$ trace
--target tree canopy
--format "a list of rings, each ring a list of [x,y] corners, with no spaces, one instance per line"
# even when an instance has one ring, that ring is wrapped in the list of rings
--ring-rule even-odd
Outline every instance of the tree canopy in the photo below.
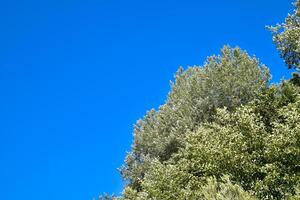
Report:
[[[285,199],[293,197],[297,186],[300,182],[300,167],[299,163],[300,157],[300,88],[290,83],[285,82],[279,86],[274,86],[261,93],[257,98],[246,106],[241,106],[232,113],[225,108],[221,109],[217,109],[214,122],[208,122],[204,123],[195,131],[187,133],[185,137],[185,147],[180,149],[171,159],[166,162],[160,162],[158,159],[153,161],[150,168],[141,184],[141,191],[134,193],[132,189],[125,189],[125,198],[134,199],[141,195],[148,199],[177,199],[200,199],[204,198],[205,194],[203,190],[204,185],[209,183],[212,178],[222,182],[223,177],[227,175],[237,188],[241,188],[240,193],[247,196],[239,199],[250,199],[251,194],[260,199]],[[217,195],[217,192],[212,192],[211,195]]]
[[[271,29],[273,33],[273,40],[277,47],[278,51],[279,51],[281,56],[284,60],[288,67],[289,68],[291,68],[300,69],[300,39],[299,41],[300,35],[300,0],[298,0],[294,3],[295,7],[294,13],[290,14],[285,20],[285,23],[279,24],[275,27],[271,27]]]
[[[152,110],[147,113],[143,120],[139,120],[136,125],[134,131],[134,141],[131,152],[127,156],[122,172],[124,177],[134,189],[139,190],[140,185],[139,183],[143,178],[145,172],[150,162],[154,159],[158,159],[163,162],[169,160],[171,156],[181,148],[185,146],[185,142],[184,138],[187,132],[194,131],[204,122],[209,122],[213,121],[217,108],[227,107],[230,112],[236,109],[236,108],[253,100],[258,93],[267,88],[268,82],[270,77],[268,69],[255,58],[250,57],[247,53],[239,48],[232,48],[225,46],[221,51],[221,55],[209,57],[203,66],[191,67],[184,71],[181,67],[177,72],[175,78],[171,91],[165,104],[160,107],[158,111]]]
[[[153,109],[147,112],[143,119],[138,120],[134,128],[132,149],[128,154],[120,171],[127,183],[120,199],[129,200],[133,199],[140,200],[163,200],[180,199],[184,200],[203,199],[227,200],[286,199],[293,200],[300,199],[300,83],[298,75],[274,85],[269,84],[270,76],[268,68],[259,62],[258,58],[249,56],[247,52],[237,47],[223,46],[220,55],[211,55],[202,66],[193,66],[184,70],[181,66],[176,74],[166,101],[158,110]],[[284,23],[271,28],[273,32],[273,40],[277,47],[288,68],[300,69],[300,1],[296,0],[295,5],[295,11],[287,17]],[[104,196],[108,199],[116,197]]]

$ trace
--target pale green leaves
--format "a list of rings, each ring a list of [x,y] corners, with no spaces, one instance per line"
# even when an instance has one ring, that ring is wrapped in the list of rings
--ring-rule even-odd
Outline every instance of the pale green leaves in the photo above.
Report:
[[[204,122],[212,122],[217,108],[227,107],[228,111],[233,111],[241,105],[246,104],[255,98],[259,92],[267,88],[268,82],[270,77],[268,69],[255,58],[250,57],[247,53],[239,48],[232,48],[225,46],[221,51],[221,55],[209,57],[203,66],[190,67],[184,71],[181,67],[176,74],[175,81],[172,85],[171,91],[165,104],[160,107],[158,111],[152,110],[146,114],[143,120],[139,120],[136,125],[134,131],[134,141],[131,152],[126,159],[126,165],[122,171],[124,178],[129,180],[129,183],[136,189],[140,188],[137,179],[143,179],[144,173],[141,172],[140,168],[145,169],[142,165],[148,166],[144,158],[146,157],[150,160],[156,158],[160,161],[166,161],[170,159],[172,155],[185,145],[185,136],[188,132],[195,131]]]
[[[271,32],[272,30],[273,36],[273,40],[277,47],[281,55],[288,67],[289,68],[291,68],[300,69],[300,5],[299,0],[297,0],[295,4],[295,10],[293,14],[288,16],[283,24],[278,24],[278,25],[274,27],[270,27]]]

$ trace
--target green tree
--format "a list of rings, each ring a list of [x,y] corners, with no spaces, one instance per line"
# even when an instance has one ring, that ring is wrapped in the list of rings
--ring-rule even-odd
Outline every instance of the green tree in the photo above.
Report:
[[[129,188],[125,189],[124,196],[124,200],[135,199],[139,199],[143,200],[150,199],[158,199],[171,200],[175,199],[184,200],[192,200],[196,199],[209,200],[215,199],[216,200],[252,200],[257,199],[248,192],[244,191],[241,186],[232,183],[228,176],[224,176],[219,180],[213,177],[203,178],[197,177],[187,173],[181,170],[179,166],[175,165],[169,165],[166,167],[162,164],[160,162],[154,161],[153,166],[149,172],[146,176],[142,184],[143,190],[142,192],[133,192]]]
[[[127,156],[121,171],[124,178],[128,183],[124,190],[122,199],[134,199],[138,200],[153,199],[253,199],[286,199],[293,200],[300,199],[300,162],[300,74],[295,74],[291,80],[283,82],[281,85],[269,87],[268,83],[270,76],[267,68],[239,48],[232,48],[225,46],[221,51],[221,55],[209,57],[203,66],[194,66],[184,70],[180,67],[175,76],[175,82],[171,84],[171,90],[165,103],[157,111],[153,109],[148,112],[145,117],[137,122],[134,128],[134,140],[131,151]],[[300,70],[300,0],[296,0],[294,13],[287,17],[284,23],[271,28],[273,35],[273,40],[289,69]]]
[[[143,195],[147,199],[203,199],[203,185],[212,177],[216,177],[217,180],[222,182],[224,176],[229,175],[231,182],[235,185],[239,185],[244,189],[239,190],[242,196],[236,199],[248,199],[253,197],[243,193],[244,190],[250,194],[254,194],[260,199],[278,199],[298,198],[296,190],[300,182],[300,90],[297,86],[287,82],[278,87],[274,86],[261,93],[256,100],[231,112],[226,109],[218,109],[214,122],[203,123],[198,129],[187,134],[185,138],[185,147],[180,149],[169,161],[162,163],[157,160],[152,162],[152,166],[147,172],[141,186]],[[206,195],[218,196],[218,192],[215,192],[211,189]],[[232,190],[228,195],[235,194]],[[227,189],[232,188],[228,184]]]
[[[295,3],[295,9],[294,13],[290,15],[285,19],[285,23],[281,24],[279,24],[275,27],[271,27],[271,29],[273,33],[273,40],[276,45],[278,50],[279,50],[281,56],[284,60],[288,67],[289,68],[291,68],[300,69],[300,1],[298,0]]]
[[[125,161],[126,165],[121,170],[123,177],[129,182],[129,186],[138,191],[141,190],[141,182],[152,160],[157,158],[161,162],[169,160],[172,155],[185,145],[184,137],[188,132],[196,130],[203,122],[209,122],[213,121],[217,108],[227,107],[229,111],[233,111],[239,106],[247,103],[255,98],[258,93],[267,88],[268,82],[270,77],[268,69],[255,58],[250,57],[247,53],[239,48],[232,48],[225,46],[221,51],[221,55],[209,57],[202,67],[197,66],[188,68],[185,72],[181,67],[177,72],[175,78],[175,82],[171,86],[171,91],[165,104],[160,107],[158,111],[152,110],[147,113],[143,120],[139,120],[135,126],[134,131],[134,142],[132,146],[132,150],[128,155]]]

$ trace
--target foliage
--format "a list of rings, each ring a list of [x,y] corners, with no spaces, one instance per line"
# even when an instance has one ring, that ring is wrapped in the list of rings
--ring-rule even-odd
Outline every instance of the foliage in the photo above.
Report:
[[[141,190],[140,183],[151,162],[155,157],[160,161],[168,161],[172,155],[185,145],[184,137],[187,132],[195,130],[204,122],[211,122],[217,109],[226,106],[231,112],[241,105],[245,104],[254,99],[257,94],[266,88],[270,77],[267,68],[259,62],[256,58],[252,58],[244,51],[239,48],[231,48],[226,46],[221,50],[221,55],[209,57],[203,67],[191,67],[184,71],[181,67],[176,74],[175,81],[172,85],[171,91],[165,104],[160,107],[158,111],[152,110],[147,113],[143,120],[139,120],[134,129],[134,141],[131,154],[130,152],[125,161],[126,165],[121,171],[124,178],[128,180],[131,187],[137,191]]]
[[[253,200],[258,199],[249,193],[244,191],[243,188],[236,184],[233,184],[230,180],[228,176],[223,176],[225,177],[222,177],[221,181],[217,182],[216,178],[208,178],[207,180],[207,184],[203,186],[202,187],[201,192],[202,194],[201,199],[206,200],[213,200],[211,199],[218,200]]]
[[[203,183],[209,178],[213,176],[220,180],[226,175],[229,175],[233,183],[240,185],[244,190],[254,194],[260,199],[279,199],[296,198],[295,186],[300,184],[300,91],[298,87],[286,82],[278,87],[272,87],[263,92],[256,100],[245,106],[240,107],[234,112],[230,112],[226,109],[219,109],[214,122],[202,124],[197,131],[190,132],[186,137],[186,145],[168,162],[162,163],[157,160],[152,163],[152,167],[147,173],[141,186],[143,195],[147,197],[146,199],[203,199]],[[236,199],[244,199],[255,198],[247,195]],[[217,196],[216,192],[208,192],[207,195]],[[228,195],[237,194],[232,191]],[[242,193],[242,190],[236,190]]]
[[[99,196],[99,200],[116,200],[121,198],[115,197],[117,196],[106,194],[106,193],[103,195]]]
[[[135,193],[130,192],[125,189],[124,199],[165,199],[169,200],[178,199],[192,200],[197,199],[209,200],[213,199],[218,200],[252,200],[257,199],[249,193],[244,191],[238,184],[234,184],[230,181],[228,176],[224,176],[219,180],[213,177],[209,177],[206,179],[202,179],[183,172],[178,167],[174,165],[170,165],[166,168],[164,165],[159,162],[155,162],[149,174],[145,178],[142,184],[143,192]]]
[[[180,67],[175,76],[175,83],[171,83],[171,90],[165,103],[156,111],[152,108],[143,119],[138,121],[134,128],[134,140],[131,151],[127,156],[121,171],[124,178],[128,183],[123,192],[123,196],[117,199],[132,200],[170,200],[174,199],[185,200],[201,199],[206,200],[253,200],[257,199],[270,200],[275,199],[300,200],[300,74],[294,74],[293,78],[278,85],[269,86],[268,82],[270,77],[268,69],[255,58],[250,57],[247,53],[239,48],[232,48],[225,46],[221,51],[221,55],[209,57],[203,66],[194,66],[184,70]],[[295,12],[286,18],[285,23],[270,28],[273,33],[273,40],[282,57],[289,68],[300,69],[300,0],[296,0],[295,5]],[[103,199],[113,199],[113,196],[107,196]]]
[[[300,0],[295,1],[295,8],[296,6],[294,13],[290,15],[285,19],[285,23],[281,24],[276,25],[278,26],[272,27],[270,28],[273,33],[273,40],[277,47],[281,55],[288,67],[289,68],[291,68],[300,69]]]

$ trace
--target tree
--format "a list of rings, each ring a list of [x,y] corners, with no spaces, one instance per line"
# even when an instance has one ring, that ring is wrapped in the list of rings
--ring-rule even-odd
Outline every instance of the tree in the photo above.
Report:
[[[187,134],[185,138],[185,147],[180,149],[171,159],[163,163],[158,160],[154,160],[141,183],[141,191],[134,193],[125,190],[125,197],[129,199],[136,199],[135,197],[144,197],[144,199],[219,199],[218,195],[227,194],[222,199],[254,199],[251,194],[255,194],[258,199],[278,199],[298,198],[296,188],[300,183],[300,88],[290,83],[286,82],[279,87],[274,86],[264,92],[254,101],[231,112],[226,109],[218,109],[215,121],[203,123],[198,129]],[[224,176],[230,177],[230,181],[224,181]],[[211,180],[212,176],[216,179],[212,185]],[[222,183],[227,183],[222,186],[214,186]],[[137,195],[132,198],[132,194]],[[209,198],[204,198],[204,194]]]
[[[129,189],[125,189],[124,200],[135,199],[141,200],[150,199],[159,199],[170,200],[177,199],[192,200],[196,199],[209,200],[215,199],[216,200],[254,200],[256,199],[253,195],[248,192],[244,191],[241,186],[232,183],[228,176],[223,176],[219,181],[214,177],[210,177],[201,180],[200,178],[194,177],[180,170],[179,166],[174,166],[176,165],[166,167],[159,162],[155,162],[153,166],[145,178],[142,184],[143,188],[143,192],[133,192]],[[172,178],[167,178],[170,176]]]
[[[300,0],[295,1],[295,9],[294,13],[290,15],[285,19],[285,23],[281,24],[279,24],[275,27],[271,27],[271,31],[273,32],[273,40],[277,47],[278,51],[279,51],[282,58],[283,58],[289,69],[291,68],[300,69]]]
[[[203,122],[209,122],[213,121],[217,108],[227,107],[229,111],[233,111],[241,105],[246,104],[255,98],[258,93],[266,88],[270,77],[268,69],[255,58],[250,57],[247,53],[239,48],[232,48],[225,46],[221,51],[221,55],[209,57],[202,67],[197,66],[188,68],[187,70],[179,69],[175,76],[175,82],[171,86],[171,91],[165,104],[160,107],[158,111],[152,110],[147,113],[143,120],[139,120],[135,126],[134,131],[134,142],[132,146],[132,150],[128,155],[125,161],[126,165],[121,170],[122,175],[129,182],[129,186],[138,191],[141,190],[141,182],[152,160],[157,158],[161,162],[169,160],[173,154],[185,145],[184,137],[188,132],[196,130]]]
[[[131,149],[120,172],[128,183],[124,190],[122,199],[126,200],[165,199],[243,199],[247,200],[262,199],[286,199],[293,200],[300,199],[300,125],[300,75],[295,73],[293,78],[280,84],[270,87],[268,83],[270,76],[267,68],[254,57],[250,57],[247,53],[239,48],[232,48],[225,46],[221,51],[221,55],[214,55],[208,58],[203,66],[194,66],[184,70],[180,67],[175,76],[175,82],[171,84],[171,90],[166,101],[157,111],[153,109],[148,112],[145,117],[137,122],[134,128],[134,141]],[[286,18],[285,23],[271,28],[273,35],[273,40],[289,69],[300,70],[300,0],[296,0],[294,13]]]

